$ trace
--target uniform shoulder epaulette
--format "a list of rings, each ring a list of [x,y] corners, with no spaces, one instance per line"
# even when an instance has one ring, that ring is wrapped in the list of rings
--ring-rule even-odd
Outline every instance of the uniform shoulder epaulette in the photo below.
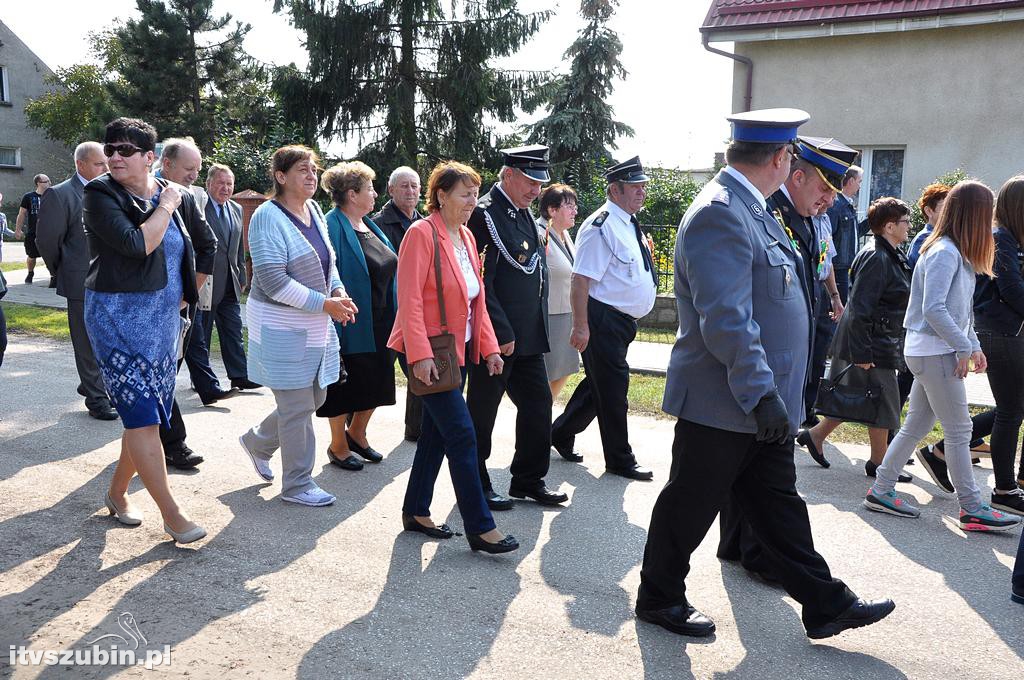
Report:
[[[717,202],[727,206],[730,204],[731,194],[730,190],[726,187],[722,187],[712,198],[712,202]]]
[[[592,225],[596,227],[601,227],[609,215],[609,211],[603,211],[593,220]]]

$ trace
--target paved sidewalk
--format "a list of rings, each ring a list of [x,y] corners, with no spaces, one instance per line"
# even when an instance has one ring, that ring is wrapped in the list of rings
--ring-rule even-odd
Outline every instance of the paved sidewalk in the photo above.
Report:
[[[401,531],[401,508],[414,446],[401,440],[403,402],[377,411],[369,430],[372,444],[388,457],[356,474],[330,466],[319,454],[313,476],[340,500],[330,508],[305,508],[281,502],[279,482],[262,484],[237,444],[237,436],[273,408],[268,390],[241,395],[204,409],[182,376],[178,393],[193,448],[208,458],[198,472],[171,476],[175,496],[210,535],[197,546],[175,547],[161,532],[157,508],[135,480],[131,499],[146,516],[142,527],[126,528],[109,518],[101,503],[119,452],[120,423],[90,420],[75,390],[75,373],[69,345],[14,334],[0,379],[0,677],[45,678],[335,679],[658,679],[929,680],[1011,678],[1024,670],[1024,607],[1009,601],[1009,574],[1019,534],[965,535],[955,527],[956,500],[924,481],[900,486],[923,509],[922,519],[908,520],[863,511],[865,446],[828,447],[832,468],[825,471],[797,452],[798,486],[808,503],[816,544],[837,575],[864,597],[892,596],[898,607],[890,618],[874,626],[812,644],[802,633],[797,606],[788,596],[746,576],[741,567],[716,560],[717,526],[694,554],[687,595],[719,625],[714,639],[686,639],[637,621],[632,614],[651,507],[669,472],[672,421],[631,417],[631,439],[641,463],[655,469],[655,483],[632,482],[604,474],[596,426],[577,441],[587,460],[580,466],[553,456],[547,482],[570,493],[569,506],[550,510],[525,501],[497,518],[500,528],[517,536],[523,547],[513,554],[492,557],[471,553],[463,538],[435,542]],[[27,645],[34,651],[80,648],[111,633],[130,639],[144,636],[139,649],[171,650],[171,666],[156,677],[140,668],[7,668],[9,645]],[[506,403],[499,415],[491,467],[498,487],[507,489],[515,416]],[[433,517],[463,530],[447,472],[442,470],[433,502]],[[318,450],[328,442],[327,423],[315,420]],[[982,486],[992,482],[987,460],[976,472]]]

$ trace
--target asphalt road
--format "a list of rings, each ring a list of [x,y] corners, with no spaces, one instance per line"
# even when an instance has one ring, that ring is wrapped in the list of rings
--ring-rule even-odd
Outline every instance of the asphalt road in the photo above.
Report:
[[[691,600],[718,623],[718,635],[708,640],[685,639],[634,619],[632,612],[651,507],[669,469],[672,422],[638,417],[631,420],[631,438],[641,463],[655,469],[655,483],[641,483],[604,475],[596,426],[579,439],[586,463],[570,464],[553,455],[548,483],[571,494],[569,506],[556,511],[525,502],[497,517],[500,528],[520,538],[522,549],[506,556],[472,554],[463,538],[434,542],[401,531],[400,508],[414,448],[401,440],[401,406],[382,409],[371,423],[370,442],[388,458],[355,474],[318,462],[314,474],[319,484],[340,498],[332,508],[307,508],[281,502],[278,485],[261,483],[237,445],[237,436],[271,410],[267,389],[203,409],[183,374],[178,386],[192,447],[208,459],[197,474],[173,474],[173,489],[184,506],[210,533],[197,547],[177,547],[161,532],[158,511],[136,480],[133,501],[147,515],[142,527],[126,529],[107,517],[102,501],[119,448],[120,424],[90,420],[75,390],[77,379],[68,345],[14,335],[0,378],[0,676],[57,678],[151,677],[144,668],[9,666],[9,645],[26,645],[31,651],[81,649],[100,636],[116,633],[131,641],[117,617],[130,612],[141,650],[170,650],[171,664],[157,670],[164,677],[215,678],[701,678],[928,679],[1016,677],[1024,670],[1024,607],[1009,602],[1009,575],[1019,535],[965,535],[955,527],[956,500],[924,482],[903,486],[924,509],[918,521],[862,511],[864,446],[828,450],[833,467],[823,471],[798,451],[799,488],[807,500],[818,549],[853,590],[866,597],[892,596],[898,609],[877,625],[813,644],[803,634],[796,605],[786,594],[748,578],[739,567],[716,560],[717,526],[696,553],[688,583]],[[507,486],[515,413],[506,405],[499,418],[492,468],[499,487]],[[447,474],[443,470],[433,502],[434,518],[462,527]],[[326,447],[327,423],[316,421],[318,444]],[[991,483],[987,460],[978,481]]]

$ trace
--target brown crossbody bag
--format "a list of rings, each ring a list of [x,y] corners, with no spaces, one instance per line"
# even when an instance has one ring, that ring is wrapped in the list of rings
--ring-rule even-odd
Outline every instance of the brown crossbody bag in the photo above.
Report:
[[[410,364],[408,378],[410,391],[415,395],[420,396],[448,391],[454,389],[461,389],[461,375],[456,348],[456,338],[448,329],[446,310],[443,293],[439,239],[435,228],[431,225],[434,249],[434,268],[441,323],[441,334],[428,337],[439,379],[428,385],[415,377]]]

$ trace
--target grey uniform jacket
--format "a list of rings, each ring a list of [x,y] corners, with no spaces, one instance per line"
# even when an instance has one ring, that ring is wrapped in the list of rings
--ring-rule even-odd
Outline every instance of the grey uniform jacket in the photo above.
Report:
[[[795,433],[803,415],[803,394],[809,354],[810,308],[807,295],[797,274],[798,258],[784,230],[743,185],[722,171],[700,192],[683,218],[675,245],[675,291],[680,327],[668,368],[663,410],[679,418],[728,431],[756,433],[756,423],[751,411],[762,397],[776,387],[789,412],[791,431]]]
[[[237,202],[230,200],[226,202],[223,218],[219,217],[214,201],[208,200],[205,207],[205,217],[218,238],[218,247],[212,279],[211,303],[217,306],[223,299],[228,285],[232,286],[236,301],[242,301],[242,290],[245,285],[247,276],[245,265],[242,232],[242,208]]]
[[[41,198],[36,233],[37,246],[49,271],[57,276],[57,294],[72,300],[84,300],[84,281],[89,268],[90,254],[82,219],[82,207],[84,186],[74,173],[70,178],[47,190]]]

